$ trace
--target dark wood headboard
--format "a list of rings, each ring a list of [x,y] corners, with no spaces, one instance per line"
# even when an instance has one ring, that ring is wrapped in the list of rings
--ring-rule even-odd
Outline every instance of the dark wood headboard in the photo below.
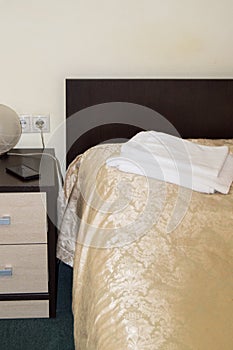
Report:
[[[94,106],[108,103],[123,102],[144,106],[157,112],[172,124],[183,138],[233,138],[233,79],[83,79],[66,79],[66,109],[67,127],[66,131],[67,159],[67,165],[79,154],[91,147],[106,140],[117,138],[129,138],[144,128],[136,123],[123,123],[118,121],[115,113],[108,113],[107,117],[103,117],[103,109]],[[93,119],[88,129],[82,125],[87,122],[89,117]],[[159,126],[155,123],[149,128],[157,130]]]

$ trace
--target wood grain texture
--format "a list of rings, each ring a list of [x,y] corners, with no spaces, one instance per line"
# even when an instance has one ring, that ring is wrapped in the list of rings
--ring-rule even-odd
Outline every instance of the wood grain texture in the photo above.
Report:
[[[38,243],[47,243],[47,218],[46,197],[46,193],[0,193],[0,216],[9,215],[11,218],[11,225],[0,225],[0,244],[15,244]]]
[[[174,125],[181,137],[186,138],[233,138],[233,79],[66,79],[66,114],[67,120],[79,111],[92,106],[112,102],[125,102],[142,105],[156,111]],[[108,139],[122,137],[130,138],[139,131],[134,125],[116,124],[115,115],[109,123],[89,130],[89,131],[77,138],[76,142],[71,141],[71,136],[74,132],[67,122],[66,138],[67,142],[67,165],[71,162],[77,154],[81,153],[93,146]],[[101,125],[101,114],[95,118],[100,118],[99,123]],[[81,125],[82,121],[77,126],[78,130]],[[155,124],[153,130],[156,130],[157,125]],[[79,118],[78,113],[75,117]]]
[[[47,300],[22,300],[18,301],[0,301],[0,318],[5,319],[15,318],[13,319],[21,318],[48,318],[49,316],[49,301]]]
[[[48,273],[47,250],[47,244],[31,244],[29,245],[0,245],[0,268],[2,269],[6,266],[10,266],[13,268],[13,272],[12,276],[8,276],[0,277],[0,294],[15,293],[42,293],[48,291]]]
[[[21,259],[15,263],[20,263],[21,269],[14,269],[13,273],[18,272],[21,276],[16,288],[17,292],[8,285],[4,292],[0,292],[0,301],[39,300],[46,300],[49,305],[49,317],[56,317],[56,311],[57,269],[56,250],[57,232],[56,228],[57,216],[56,206],[57,200],[58,180],[54,160],[46,154],[55,155],[53,149],[15,149],[11,151],[18,155],[7,154],[0,159],[0,215],[12,214],[12,208],[16,208],[13,212],[11,228],[0,226],[0,246],[4,249],[9,252],[10,247],[15,246],[16,253]],[[22,181],[6,172],[6,167],[16,166],[22,164],[24,164],[34,169],[39,171],[41,175],[40,180],[26,181]],[[42,247],[42,254],[38,252],[34,254],[34,250],[37,244]],[[9,259],[3,260],[0,253],[0,265],[5,264],[10,264]],[[21,256],[20,251],[22,246],[29,247]],[[27,278],[32,281],[23,288],[24,278],[28,284]],[[6,279],[1,279],[0,286],[4,284]],[[31,274],[28,270],[28,265],[31,265]],[[38,281],[34,280],[39,276]],[[42,152],[42,155],[36,154]],[[24,317],[23,313],[20,317]]]

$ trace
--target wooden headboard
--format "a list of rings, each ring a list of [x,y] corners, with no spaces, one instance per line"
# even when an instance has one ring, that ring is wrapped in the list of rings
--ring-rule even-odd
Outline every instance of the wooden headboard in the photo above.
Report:
[[[144,106],[151,110],[156,111],[172,124],[183,138],[233,138],[233,79],[81,79],[66,79],[66,111],[67,125],[66,129],[67,165],[79,154],[91,147],[106,140],[117,138],[129,138],[144,128],[131,119],[132,123],[122,122],[122,114],[118,120],[114,107],[114,103],[125,102],[138,105],[142,120],[144,107],[140,111],[140,106]],[[156,121],[150,125],[150,129],[165,131]],[[105,107],[111,102],[110,114]],[[90,124],[88,128],[82,124],[87,124],[90,117]],[[103,104],[104,109],[99,107]],[[102,114],[108,113],[107,117]]]

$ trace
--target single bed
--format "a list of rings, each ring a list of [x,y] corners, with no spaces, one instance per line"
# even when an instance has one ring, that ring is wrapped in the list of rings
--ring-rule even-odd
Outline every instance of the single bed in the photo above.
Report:
[[[99,79],[67,79],[66,84],[67,143],[67,162],[68,168],[64,190],[64,214],[59,235],[57,257],[74,268],[73,293],[74,333],[76,350],[134,349],[147,350],[205,350],[232,349],[233,339],[233,305],[232,301],[233,279],[233,245],[232,238],[233,216],[233,187],[226,196],[218,193],[211,195],[195,192],[173,185],[129,173],[124,173],[105,165],[105,160],[113,154],[119,154],[121,144],[112,142],[130,138],[142,129],[150,129],[173,133],[205,145],[227,145],[233,153],[233,80],[213,80]]]

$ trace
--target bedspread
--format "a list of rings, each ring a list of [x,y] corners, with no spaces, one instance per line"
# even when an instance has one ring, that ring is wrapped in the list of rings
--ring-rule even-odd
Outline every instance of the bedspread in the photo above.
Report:
[[[156,180],[149,180],[142,176],[122,173],[116,169],[106,167],[104,159],[119,152],[119,145],[103,145],[92,148],[73,162],[68,169],[65,186],[66,207],[58,242],[57,256],[65,262],[73,266],[73,305],[75,345],[78,350],[232,350],[233,343],[233,187],[228,195],[216,194],[211,195],[198,193]],[[227,144],[233,152],[233,140],[200,140],[201,143],[218,145]]]

